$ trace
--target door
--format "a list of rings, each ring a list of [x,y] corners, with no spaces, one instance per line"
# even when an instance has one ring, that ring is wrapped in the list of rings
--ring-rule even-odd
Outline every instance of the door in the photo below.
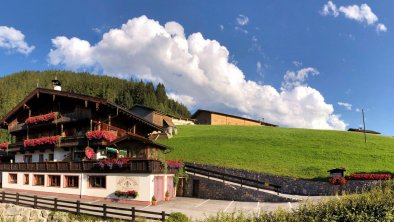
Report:
[[[165,195],[164,190],[164,176],[155,176],[154,181],[154,194],[158,202],[159,201],[164,200],[165,197],[163,196]]]
[[[198,180],[193,180],[193,189],[192,196],[195,197],[199,197],[199,185],[200,181]]]
[[[169,197],[171,198],[175,196],[174,191],[174,186],[173,177],[171,176],[167,176],[167,190],[169,193]]]

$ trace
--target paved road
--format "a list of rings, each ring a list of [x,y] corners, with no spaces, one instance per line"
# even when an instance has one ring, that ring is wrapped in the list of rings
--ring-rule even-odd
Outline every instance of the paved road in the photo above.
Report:
[[[195,219],[202,219],[208,216],[216,215],[219,212],[224,212],[229,213],[242,211],[247,214],[257,213],[261,211],[272,211],[278,208],[287,209],[296,208],[301,202],[291,203],[278,203],[256,202],[250,202],[228,201],[218,200],[202,199],[181,197],[177,197],[169,201],[160,201],[157,206],[152,206],[150,205],[144,206],[111,202],[86,200],[82,199],[81,202],[100,205],[105,204],[116,207],[125,207],[129,208],[134,207],[139,210],[143,210],[159,212],[164,211],[167,213],[176,212],[181,212]],[[58,197],[56,194],[51,196],[44,196],[48,198],[56,198],[68,201],[76,201],[77,199]],[[325,197],[303,197],[304,200],[317,201]],[[28,195],[35,195],[28,192],[20,192],[21,194]],[[44,197],[41,194],[40,197]]]

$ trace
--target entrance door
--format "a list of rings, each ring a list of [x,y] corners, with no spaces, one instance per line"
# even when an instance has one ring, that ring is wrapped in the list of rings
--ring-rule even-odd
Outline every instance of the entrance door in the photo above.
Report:
[[[195,197],[199,197],[199,182],[201,181],[197,180],[193,180],[193,189],[192,196]]]
[[[155,176],[154,181],[154,194],[158,202],[159,201],[164,200],[164,176]]]
[[[167,190],[169,193],[169,197],[171,198],[175,196],[174,193],[173,177],[171,176],[167,176]]]

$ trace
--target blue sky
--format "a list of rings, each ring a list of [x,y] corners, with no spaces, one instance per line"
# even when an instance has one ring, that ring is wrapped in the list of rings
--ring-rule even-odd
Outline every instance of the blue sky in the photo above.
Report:
[[[362,123],[360,109],[365,109],[367,128],[379,131],[387,135],[394,135],[394,121],[392,95],[394,91],[392,86],[394,65],[394,15],[391,11],[394,7],[393,1],[297,1],[145,1],[36,1],[2,1],[0,9],[0,77],[24,70],[63,69],[77,71],[88,71],[101,75],[110,75],[128,79],[139,78],[156,82],[164,82],[171,97],[185,103],[193,111],[198,108],[210,109],[260,119],[290,127],[345,129],[349,127],[359,127]]]

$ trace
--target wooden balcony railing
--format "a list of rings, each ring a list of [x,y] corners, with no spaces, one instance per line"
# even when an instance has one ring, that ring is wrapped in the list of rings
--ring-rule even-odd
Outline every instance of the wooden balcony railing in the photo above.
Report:
[[[49,162],[27,163],[0,163],[0,171],[11,172],[21,172],[19,171],[28,172],[86,172],[125,173],[164,173],[163,167],[160,161],[156,160],[132,160],[128,163],[123,165],[122,168],[115,166],[111,169],[107,167],[102,169],[98,166],[96,161],[69,162]]]

